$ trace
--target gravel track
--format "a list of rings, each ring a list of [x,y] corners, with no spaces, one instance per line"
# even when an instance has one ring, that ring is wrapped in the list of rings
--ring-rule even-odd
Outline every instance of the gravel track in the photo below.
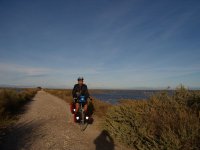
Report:
[[[73,117],[70,111],[69,104],[62,100],[58,98],[43,91],[39,91],[30,103],[26,105],[26,111],[21,115],[19,120],[7,134],[4,138],[4,140],[0,147],[1,150],[48,150],[46,149],[55,150],[114,150],[125,149],[115,145],[113,141],[108,135],[105,131],[100,131],[98,128],[98,118],[94,118],[94,123],[88,126],[86,130],[81,132],[78,124],[73,123]]]

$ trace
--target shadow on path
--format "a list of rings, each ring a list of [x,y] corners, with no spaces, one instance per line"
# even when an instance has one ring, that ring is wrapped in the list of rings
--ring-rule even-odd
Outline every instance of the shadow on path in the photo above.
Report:
[[[35,138],[39,138],[44,136],[44,135],[36,133],[35,131],[41,126],[42,122],[38,122],[30,121],[30,122],[15,124],[17,125],[12,125],[12,126],[5,129],[4,134],[4,135],[0,137],[0,150],[13,150],[28,149],[31,144],[32,140]],[[35,102],[35,96],[34,98],[30,100],[25,102],[23,107],[20,108],[16,113],[16,117],[20,117],[20,115],[25,114],[29,109],[29,108],[34,100]]]
[[[94,140],[94,144],[96,145],[96,150],[114,150],[114,142],[112,138],[109,133],[105,130],[103,130],[99,136]]]
[[[3,150],[16,150],[25,149],[29,149],[34,139],[38,139],[44,137],[42,136],[45,136],[40,133],[35,132],[41,125],[41,123],[28,122],[30,123],[20,124],[19,124],[15,126],[11,129],[10,130],[5,136],[0,144],[0,149]]]

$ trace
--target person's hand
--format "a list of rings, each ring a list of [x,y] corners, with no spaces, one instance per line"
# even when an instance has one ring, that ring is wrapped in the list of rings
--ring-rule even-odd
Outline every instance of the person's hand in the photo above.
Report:
[[[76,102],[77,98],[73,98],[73,102]]]

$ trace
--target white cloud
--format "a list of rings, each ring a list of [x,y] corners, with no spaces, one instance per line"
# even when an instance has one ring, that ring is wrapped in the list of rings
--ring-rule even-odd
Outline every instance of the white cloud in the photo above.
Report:
[[[43,75],[47,74],[53,71],[52,69],[46,68],[35,67],[25,66],[21,65],[13,64],[0,63],[0,73],[16,73],[28,76],[32,76]]]

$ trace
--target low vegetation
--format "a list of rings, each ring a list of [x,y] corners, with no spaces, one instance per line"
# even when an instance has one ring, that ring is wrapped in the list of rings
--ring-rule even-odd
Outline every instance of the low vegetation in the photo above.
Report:
[[[194,149],[200,149],[200,91],[193,91],[187,90],[182,86],[177,88],[173,95],[170,95],[164,92],[153,96],[148,100],[144,101],[139,101],[127,100],[123,101],[118,105],[111,107],[108,111],[105,118],[104,125],[104,129],[108,131],[114,139],[132,148],[137,149],[145,150],[146,149],[158,150],[163,149],[181,149],[185,150]]]
[[[16,113],[17,115],[23,105],[27,102],[33,98],[33,97],[37,92],[37,90],[35,89],[1,89],[0,92],[0,128],[2,128],[8,125],[14,121],[15,119]]]

